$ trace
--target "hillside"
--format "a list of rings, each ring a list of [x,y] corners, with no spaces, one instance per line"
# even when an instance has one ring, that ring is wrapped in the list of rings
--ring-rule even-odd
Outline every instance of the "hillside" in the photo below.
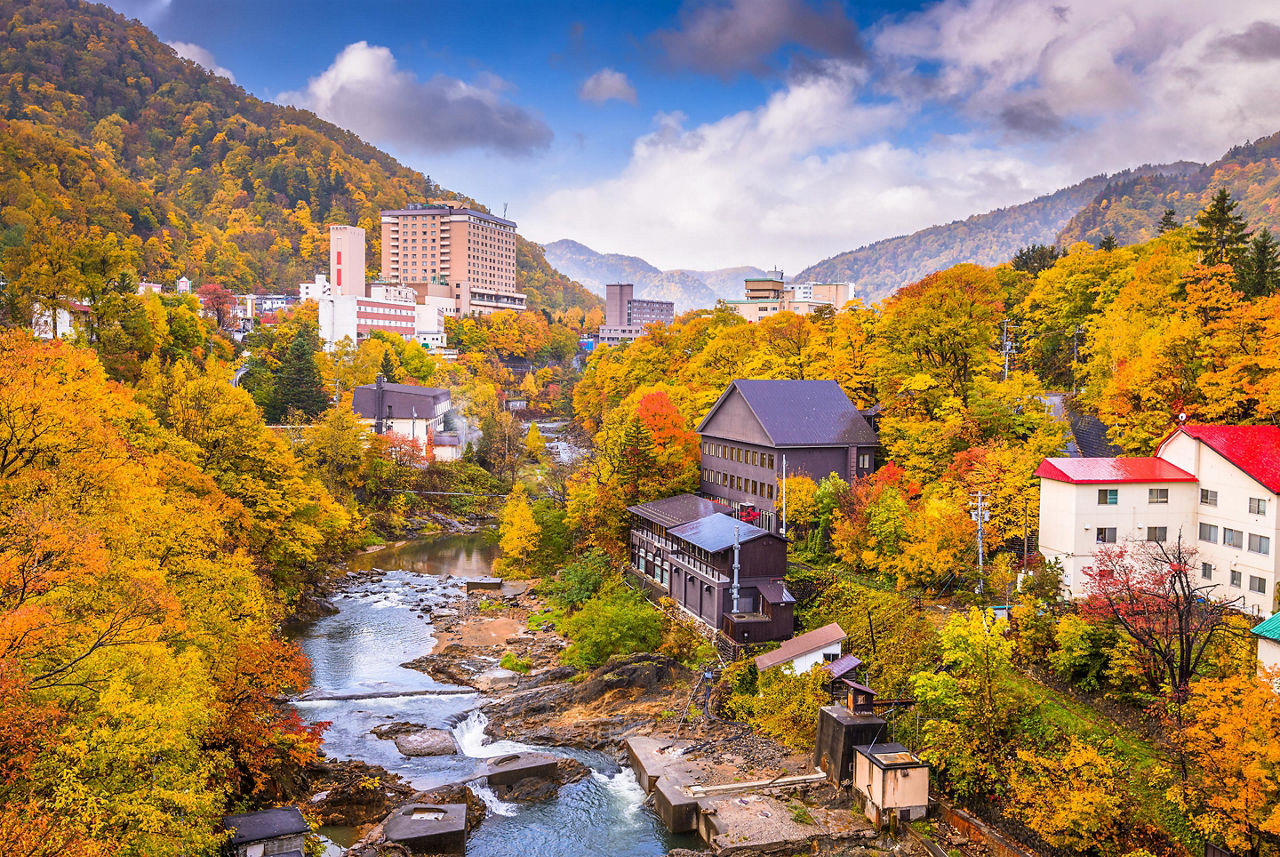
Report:
[[[1280,233],[1280,215],[1275,202],[1280,194],[1280,132],[1250,143],[1232,148],[1219,160],[1207,165],[1193,165],[1179,173],[1122,175],[1113,178],[1098,195],[1066,224],[1058,236],[1058,241],[1066,246],[1077,241],[1098,242],[1105,234],[1113,234],[1121,245],[1146,241],[1157,235],[1157,226],[1166,209],[1172,208],[1179,223],[1189,223],[1220,187],[1226,187],[1241,207],[1237,210],[1255,228],[1264,227]]]
[[[94,245],[141,278],[170,283],[184,274],[197,283],[215,281],[237,291],[290,289],[327,267],[327,223],[350,223],[369,230],[368,260],[379,259],[379,211],[431,196],[461,198],[346,131],[303,110],[271,104],[181,58],[147,28],[104,7],[67,0],[0,1],[0,16],[8,23],[0,64],[0,246],[10,281],[24,244],[55,241]],[[524,283],[535,308],[589,300],[583,290],[557,287],[544,296],[537,279]]]
[[[576,241],[562,239],[545,245],[546,257],[553,266],[601,295],[607,283],[632,283],[636,285],[638,297],[655,300],[668,300],[675,303],[677,312],[714,306],[718,299],[742,297],[744,277],[763,275],[762,269],[747,266],[709,271],[682,269],[663,271],[639,257],[613,253],[600,253]]]

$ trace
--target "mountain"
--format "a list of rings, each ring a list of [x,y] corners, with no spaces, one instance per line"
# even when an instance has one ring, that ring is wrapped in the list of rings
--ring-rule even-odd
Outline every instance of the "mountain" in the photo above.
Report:
[[[743,280],[748,277],[764,275],[764,270],[748,266],[706,271],[683,269],[662,271],[639,257],[613,253],[600,253],[576,241],[563,239],[544,245],[547,260],[556,268],[599,294],[603,294],[605,285],[611,283],[635,283],[638,297],[654,300],[668,300],[675,303],[677,313],[714,306],[717,300],[739,298],[743,296]]]
[[[101,6],[69,0],[0,0],[0,18],[7,24],[0,61],[0,246],[7,278],[12,282],[29,248],[41,242],[73,244],[73,254],[105,256],[144,279],[171,283],[184,274],[197,283],[218,282],[236,291],[290,289],[328,266],[328,223],[361,225],[368,231],[368,258],[375,266],[380,253],[379,211],[429,197],[467,198],[445,189],[354,135],[306,111],[262,101],[231,82],[181,58],[146,27]],[[546,276],[531,282],[522,267],[521,282],[534,309],[598,305],[600,301],[578,285],[557,281],[543,294]],[[530,261],[541,252],[525,242],[523,256]]]

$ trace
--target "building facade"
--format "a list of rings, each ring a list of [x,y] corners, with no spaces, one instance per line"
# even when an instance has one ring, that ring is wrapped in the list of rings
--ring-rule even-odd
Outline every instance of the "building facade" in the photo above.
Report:
[[[526,307],[525,295],[517,290],[516,222],[466,207],[457,200],[411,205],[405,209],[381,212],[382,262],[382,279],[414,288],[420,297],[449,298],[453,303],[451,315],[486,314],[504,309],[522,310]]]
[[[634,295],[634,285],[629,283],[606,285],[605,312],[605,321],[599,330],[599,341],[612,344],[633,340],[644,335],[646,327],[651,324],[670,325],[674,320],[674,302],[636,299]]]
[[[781,482],[786,477],[804,475],[818,481],[833,473],[846,481],[874,472],[879,437],[834,380],[737,380],[731,383],[697,427],[701,440],[701,472],[700,493],[729,505],[737,515],[768,530],[779,531],[783,528]]]
[[[342,339],[348,338],[357,343],[367,338],[374,330],[398,335],[407,341],[417,341],[427,347],[443,347],[445,339],[443,313],[439,307],[417,303],[417,294],[411,289],[392,284],[375,283],[366,285],[367,295],[349,295],[335,294],[333,285],[322,275],[317,275],[316,281],[299,285],[300,300],[315,300],[318,305],[319,334],[327,351]]]
[[[753,323],[784,311],[807,315],[820,307],[830,307],[838,312],[853,296],[853,288],[851,283],[785,283],[779,272],[766,277],[745,279],[745,299],[725,302],[748,321]]]
[[[352,226],[334,224],[329,226],[330,246],[330,279],[335,295],[345,295],[366,296],[365,258],[366,237],[364,229]]]
[[[1064,589],[1073,596],[1085,595],[1086,583],[1083,573],[1100,545],[1148,541],[1173,542],[1179,537],[1197,552],[1197,581],[1223,600],[1239,600],[1243,611],[1265,617],[1277,611],[1277,503],[1280,499],[1280,427],[1182,425],[1161,441],[1154,456],[1142,458],[1046,459],[1035,472],[1041,481],[1039,544],[1045,559],[1062,562]]]
[[[725,514],[727,508],[704,498],[685,494],[628,508],[632,518],[629,541],[631,571],[644,585],[652,598],[669,597],[684,611],[736,643],[749,644],[788,639],[794,632],[794,600],[783,582],[786,570],[786,541],[776,535]],[[735,580],[738,588],[736,603],[733,596]]]

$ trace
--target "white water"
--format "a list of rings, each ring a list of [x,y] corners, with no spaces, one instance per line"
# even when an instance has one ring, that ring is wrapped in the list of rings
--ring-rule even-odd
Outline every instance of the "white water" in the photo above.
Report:
[[[509,740],[489,741],[485,733],[489,718],[479,710],[473,710],[462,720],[452,730],[460,748],[465,755],[475,758],[489,758],[536,749],[529,745]]]

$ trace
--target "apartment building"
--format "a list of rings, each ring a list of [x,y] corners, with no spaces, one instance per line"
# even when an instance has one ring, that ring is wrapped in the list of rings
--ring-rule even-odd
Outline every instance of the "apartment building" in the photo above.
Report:
[[[454,302],[449,315],[486,314],[504,309],[522,310],[526,307],[525,295],[516,289],[516,222],[466,207],[456,200],[442,200],[381,212],[382,279],[414,288],[419,297],[449,298]]]
[[[1039,546],[1046,559],[1062,562],[1064,590],[1076,597],[1087,593],[1083,570],[1091,565],[1098,545],[1148,541],[1170,542],[1179,538],[1196,549],[1198,581],[1224,600],[1240,599],[1243,611],[1266,617],[1277,611],[1277,505],[1280,500],[1280,427],[1183,425],[1168,434],[1151,457],[1086,459],[1046,458],[1035,472],[1041,481]]]
[[[808,314],[823,306],[829,306],[838,312],[852,297],[852,285],[848,283],[812,283],[786,284],[778,271],[766,277],[745,279],[745,299],[725,302],[748,321],[753,323],[783,311]]]
[[[735,380],[729,385],[696,429],[701,438],[701,494],[724,501],[741,517],[771,531],[783,527],[780,482],[784,477],[806,475],[818,482],[833,472],[845,481],[874,472],[879,437],[836,382],[828,380]]]
[[[674,302],[636,299],[634,295],[634,285],[629,283],[606,284],[605,321],[599,330],[600,342],[613,344],[636,339],[643,335],[647,326],[654,323],[668,325],[674,321]]]
[[[334,294],[366,296],[365,252],[366,242],[366,234],[364,228],[334,224],[329,226],[330,248],[330,280]]]

